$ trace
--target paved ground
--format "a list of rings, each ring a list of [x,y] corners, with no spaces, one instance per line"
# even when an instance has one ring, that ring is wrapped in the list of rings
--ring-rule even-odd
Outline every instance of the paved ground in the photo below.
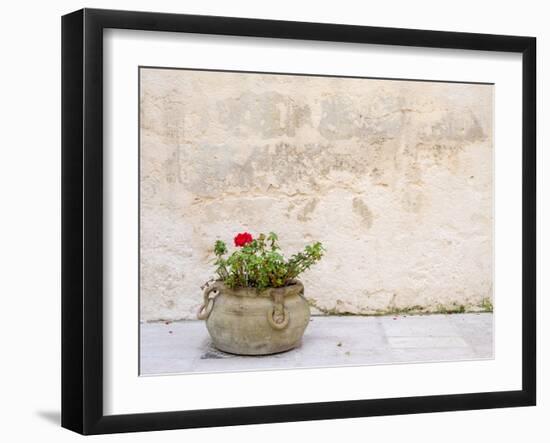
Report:
[[[209,372],[356,365],[488,359],[493,358],[493,315],[488,313],[475,314],[465,314],[373,317],[345,316],[312,317],[300,347],[284,353],[268,356],[237,356],[219,351],[212,347],[204,322],[200,321],[141,323],[141,375],[198,372]]]

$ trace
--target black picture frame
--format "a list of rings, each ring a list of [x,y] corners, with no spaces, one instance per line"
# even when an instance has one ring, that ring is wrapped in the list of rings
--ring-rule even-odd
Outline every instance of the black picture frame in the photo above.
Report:
[[[528,37],[418,30],[238,18],[90,9],[83,9],[64,16],[62,20],[62,426],[82,434],[96,434],[325,419],[525,406],[536,405],[536,38]],[[522,54],[523,83],[522,88],[522,169],[522,389],[514,391],[469,393],[461,394],[278,405],[122,415],[103,415],[103,270],[103,30],[107,28],[273,38],[362,43],[369,44],[511,52]]]

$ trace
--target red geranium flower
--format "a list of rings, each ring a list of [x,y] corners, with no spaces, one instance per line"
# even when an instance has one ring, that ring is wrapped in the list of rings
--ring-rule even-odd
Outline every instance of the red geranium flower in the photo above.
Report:
[[[240,247],[241,247],[253,241],[253,238],[251,234],[247,232],[243,232],[245,233],[240,233],[235,236],[234,240],[235,246]]]

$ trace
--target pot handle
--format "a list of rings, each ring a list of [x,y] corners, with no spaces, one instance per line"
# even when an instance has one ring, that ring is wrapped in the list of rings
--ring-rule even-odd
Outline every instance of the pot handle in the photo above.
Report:
[[[214,284],[206,288],[203,293],[203,303],[200,307],[197,313],[197,318],[200,320],[207,320],[214,306],[214,301],[217,296],[221,292],[221,288],[215,282]],[[217,290],[217,294],[210,298],[210,293]]]
[[[288,326],[290,318],[289,312],[284,306],[283,302],[285,297],[281,294],[273,295],[274,302],[275,302],[271,309],[268,310],[267,317],[268,322],[272,328],[276,330],[280,330],[284,329]]]

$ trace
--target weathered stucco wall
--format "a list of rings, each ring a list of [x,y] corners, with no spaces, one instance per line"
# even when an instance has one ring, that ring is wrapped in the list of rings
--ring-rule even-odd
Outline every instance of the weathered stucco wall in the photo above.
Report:
[[[485,308],[492,299],[492,200],[493,164],[492,128],[493,86],[484,85],[151,69],[141,69],[141,320],[193,318],[201,300],[200,285],[213,276],[212,247],[217,238],[230,243],[235,232],[277,232],[289,256],[311,241],[321,240],[328,251],[322,262],[303,276],[307,296],[320,313],[366,314],[414,310],[432,311]]]

